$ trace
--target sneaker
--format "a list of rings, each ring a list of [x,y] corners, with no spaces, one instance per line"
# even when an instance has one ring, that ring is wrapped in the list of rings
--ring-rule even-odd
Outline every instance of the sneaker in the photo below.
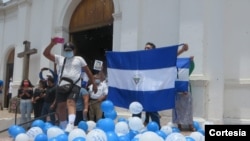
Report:
[[[68,123],[65,129],[65,132],[69,132],[68,133],[72,131],[74,129],[74,125],[69,123]]]

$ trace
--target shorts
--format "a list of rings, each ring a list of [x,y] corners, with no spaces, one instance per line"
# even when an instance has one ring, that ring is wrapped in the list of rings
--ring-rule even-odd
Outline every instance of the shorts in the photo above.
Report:
[[[58,103],[62,102],[66,102],[68,100],[66,99],[71,99],[75,101],[75,103],[77,99],[78,99],[80,91],[81,88],[79,86],[75,85],[74,86],[70,92],[68,93],[61,93],[57,91],[56,94],[56,102]],[[58,86],[57,87],[58,89]]]

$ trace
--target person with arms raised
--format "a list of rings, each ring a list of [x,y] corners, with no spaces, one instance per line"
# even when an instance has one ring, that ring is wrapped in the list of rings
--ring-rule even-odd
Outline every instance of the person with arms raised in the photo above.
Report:
[[[82,68],[90,80],[91,83],[94,84],[94,89],[95,93],[97,91],[97,87],[95,83],[94,82],[94,78],[92,73],[87,65],[86,61],[80,56],[75,56],[73,52],[77,50],[74,44],[70,42],[65,43],[63,46],[63,56],[61,55],[53,54],[51,51],[54,46],[58,43],[55,39],[56,38],[52,38],[49,44],[45,49],[43,53],[44,56],[48,59],[52,61],[57,64],[58,68],[60,71],[58,76],[59,78],[58,82],[56,99],[57,105],[57,113],[60,113],[59,117],[60,123],[61,128],[65,129],[66,132],[70,132],[74,128],[74,124],[76,116],[76,101],[80,92],[81,85],[80,76],[81,78]],[[59,88],[64,85],[69,83],[70,79],[74,84],[73,86],[68,93],[64,94]],[[63,115],[67,115],[68,113],[68,124],[67,122],[67,118]],[[67,105],[67,109],[68,111],[65,110],[65,105]]]

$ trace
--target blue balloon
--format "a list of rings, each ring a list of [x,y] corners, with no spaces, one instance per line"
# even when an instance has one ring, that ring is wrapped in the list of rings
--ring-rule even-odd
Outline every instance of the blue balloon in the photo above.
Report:
[[[42,133],[43,134],[39,134],[35,137],[34,141],[48,141],[48,138],[46,134]]]
[[[160,130],[159,130],[155,132],[157,133],[157,134],[165,140],[167,136],[166,133]]]
[[[147,130],[150,131],[154,132],[158,130],[159,130],[159,125],[154,121],[150,121],[147,125]]]
[[[105,118],[109,118],[113,120],[115,120],[117,116],[117,112],[114,110],[113,110],[109,112],[104,112],[104,116]]]
[[[109,118],[106,118],[98,120],[97,125],[96,126],[101,129],[105,132],[112,131],[114,131],[115,127],[115,124],[113,120]]]
[[[102,123],[104,119],[102,118],[97,121],[96,122],[96,126],[97,128],[101,128],[101,127],[103,123]]]
[[[130,141],[139,141],[139,138],[134,138]]]
[[[114,110],[114,106],[113,102],[110,101],[110,100],[106,100],[102,102],[101,105],[101,110],[104,112],[108,112],[106,113],[113,111]]]
[[[61,134],[59,135],[55,138],[59,141],[68,141],[68,135],[66,134]]]
[[[42,128],[43,132],[43,133],[47,134],[47,130],[52,127],[53,127],[53,125],[49,123],[46,122],[44,128]]]
[[[185,137],[186,141],[195,141],[195,139],[189,136],[187,136]]]
[[[130,130],[129,133],[130,139],[133,139],[138,133],[139,135],[139,131],[134,130]]]
[[[16,138],[17,135],[21,133],[26,133],[25,129],[21,126],[17,126],[14,128],[13,129],[11,132],[11,136],[14,138]]]
[[[205,135],[205,131],[203,129],[200,128],[196,131],[200,132],[204,137]]]
[[[60,141],[56,139],[58,138],[54,137],[51,137],[53,138],[48,139],[48,141],[56,141]]]
[[[119,141],[130,141],[129,135],[123,135],[118,137],[119,139]]]
[[[195,121],[193,121],[193,125],[197,132],[200,128],[201,128],[199,122]]]
[[[117,134],[113,131],[107,131],[109,132],[105,132],[107,137],[107,140],[110,141],[119,141],[119,138]]]
[[[180,129],[176,127],[172,127],[172,133],[176,133],[174,132],[180,133]]]
[[[8,128],[8,132],[11,137],[13,137],[13,132],[15,129],[15,128],[19,127],[16,125],[12,125]]]
[[[74,141],[86,141],[85,138],[81,137],[77,137],[72,140]]]
[[[46,122],[44,123],[45,125],[43,126],[51,125],[52,126],[54,125],[50,122]]]
[[[34,121],[33,121],[31,125],[31,127],[40,127],[42,130],[44,128],[45,124],[43,120],[38,119]]]
[[[125,121],[124,122],[128,123],[128,120],[125,118],[123,117],[121,117],[117,119],[117,122]]]
[[[86,122],[84,121],[80,121],[78,124],[78,128],[79,128],[85,131],[86,132],[87,132],[88,126]]]

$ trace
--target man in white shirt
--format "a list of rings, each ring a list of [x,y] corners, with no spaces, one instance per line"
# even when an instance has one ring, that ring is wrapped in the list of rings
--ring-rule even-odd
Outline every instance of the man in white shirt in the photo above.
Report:
[[[101,109],[101,103],[106,99],[108,92],[108,86],[106,80],[101,80],[100,77],[101,76],[95,75],[95,82],[97,86],[97,90],[98,89],[96,93],[93,92],[93,85],[88,86],[90,95],[89,104],[89,119],[95,121],[97,121],[102,118],[103,114],[103,111]]]
[[[9,83],[9,85],[7,97],[7,109],[9,107],[9,103],[12,97],[12,87],[13,85],[12,78],[11,76]]]
[[[66,130],[65,131],[65,132],[69,132],[73,130],[74,128],[74,124],[76,116],[76,101],[79,95],[81,86],[81,81],[78,80],[81,76],[82,70],[86,73],[91,83],[94,84],[93,89],[94,92],[97,92],[97,87],[94,82],[94,78],[92,73],[87,65],[86,61],[80,56],[75,56],[74,54],[76,50],[75,44],[68,42],[63,45],[64,54],[62,55],[53,54],[51,51],[54,46],[58,43],[60,43],[55,40],[57,38],[52,38],[50,43],[45,49],[43,53],[44,56],[48,59],[56,63],[59,71],[58,75],[59,79],[59,82],[57,89],[57,93],[56,98],[57,108],[56,110],[59,115],[60,127]],[[71,79],[74,83],[74,85],[72,89],[71,87],[71,91],[64,94],[64,92],[59,92],[59,86],[69,83],[65,81],[60,82],[63,78]],[[67,120],[67,115],[68,113],[68,123]],[[65,106],[67,106],[67,112],[65,107]]]

